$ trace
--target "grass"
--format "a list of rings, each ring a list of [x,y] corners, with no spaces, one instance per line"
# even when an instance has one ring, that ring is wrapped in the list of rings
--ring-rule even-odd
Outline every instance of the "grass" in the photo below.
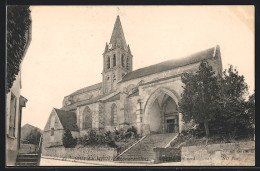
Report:
[[[172,147],[179,148],[187,146],[197,146],[204,145],[215,144],[232,143],[244,141],[250,141],[253,139],[247,138],[239,138],[235,139],[224,137],[219,135],[211,136],[211,137],[207,139],[206,137],[199,137],[195,136],[188,134],[190,135],[182,135],[178,137],[177,138],[176,140],[172,142],[170,146]]]

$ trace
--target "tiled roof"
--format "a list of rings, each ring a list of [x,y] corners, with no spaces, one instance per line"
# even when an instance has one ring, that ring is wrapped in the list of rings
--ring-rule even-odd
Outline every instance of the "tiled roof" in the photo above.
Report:
[[[67,96],[71,96],[79,94],[93,90],[102,88],[102,82],[95,84],[84,88],[80,89],[69,95]]]
[[[58,109],[55,109],[56,112],[62,125],[64,129],[69,129],[71,131],[78,131],[77,121],[76,114],[72,112],[62,110]]]
[[[146,67],[139,69],[138,69],[127,74],[122,78],[121,82],[123,82],[134,79],[157,73],[180,67],[191,64],[196,63],[203,60],[204,59],[208,59],[213,57],[214,55],[215,47],[209,49],[196,53],[184,58],[175,60],[170,60],[160,63]]]

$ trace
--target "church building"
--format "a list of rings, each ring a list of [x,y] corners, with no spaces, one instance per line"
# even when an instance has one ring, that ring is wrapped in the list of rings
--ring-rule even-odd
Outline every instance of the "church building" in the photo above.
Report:
[[[78,90],[64,97],[62,109],[53,109],[44,129],[43,138],[43,146],[58,145],[62,143],[62,135],[65,128],[71,129],[72,133],[74,137],[82,137],[91,129],[102,131],[112,130],[134,126],[140,135],[174,133],[180,133],[185,127],[182,120],[182,115],[177,107],[181,97],[182,87],[181,74],[188,72],[197,72],[200,62],[205,58],[216,73],[221,74],[222,70],[222,66],[220,49],[218,45],[214,47],[196,53],[181,59],[165,61],[157,64],[142,68],[133,71],[134,56],[131,52],[129,44],[127,44],[119,16],[117,16],[109,44],[107,42],[103,54],[102,82],[92,85]]]

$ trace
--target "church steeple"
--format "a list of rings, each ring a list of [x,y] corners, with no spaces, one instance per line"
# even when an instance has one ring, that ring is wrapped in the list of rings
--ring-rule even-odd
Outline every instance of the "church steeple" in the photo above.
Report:
[[[105,49],[103,55],[103,73],[102,71],[103,79],[103,93],[108,93],[115,90],[117,85],[117,82],[121,80],[124,75],[132,71],[132,63],[133,57],[131,53],[129,45],[127,45],[119,16],[117,16],[109,44],[106,43]]]
[[[115,23],[110,41],[110,46],[112,49],[121,48],[125,50],[126,51],[128,51],[128,49],[124,35],[123,30],[121,23],[120,18],[118,15]]]

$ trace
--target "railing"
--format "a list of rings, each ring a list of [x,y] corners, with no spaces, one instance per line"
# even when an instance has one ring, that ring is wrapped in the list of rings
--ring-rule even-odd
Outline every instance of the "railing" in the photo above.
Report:
[[[127,144],[122,147],[124,148],[120,148],[120,149],[117,153],[118,155],[114,158],[115,159],[113,160],[118,159],[118,157],[119,157],[124,153],[134,146],[146,137],[147,136],[144,136],[139,139],[139,140],[128,143]]]
[[[38,155],[37,158],[38,156],[37,160],[37,164],[39,167],[41,157],[42,149],[42,135],[41,135],[38,147],[37,152]]]

